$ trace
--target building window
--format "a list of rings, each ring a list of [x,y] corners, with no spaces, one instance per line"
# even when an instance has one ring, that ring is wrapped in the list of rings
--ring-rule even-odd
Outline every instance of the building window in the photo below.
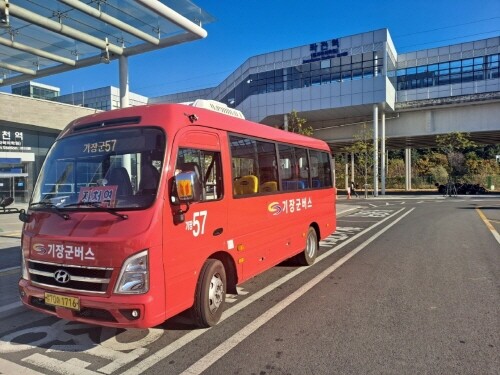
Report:
[[[494,79],[499,77],[499,53],[482,57],[478,57],[471,59],[455,60],[450,62],[446,62],[421,66],[415,68],[397,69],[397,90],[404,90],[417,88],[451,84],[455,84],[488,79]]]
[[[383,67],[383,59],[377,56],[377,52],[364,52],[366,53],[349,56],[344,56],[306,63],[298,66],[253,74],[251,74],[240,82],[236,87],[229,91],[223,98],[219,99],[230,107],[236,107],[251,95],[255,95],[320,85],[349,80],[367,79],[373,77],[375,71],[381,72]]]

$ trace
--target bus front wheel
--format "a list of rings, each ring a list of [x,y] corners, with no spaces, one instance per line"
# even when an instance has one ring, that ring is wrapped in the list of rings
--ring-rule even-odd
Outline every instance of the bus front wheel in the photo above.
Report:
[[[299,265],[306,266],[312,265],[315,261],[316,257],[318,253],[318,249],[319,245],[316,231],[313,227],[309,227],[306,238],[306,243],[304,251],[297,255],[296,259]]]
[[[204,264],[200,273],[196,288],[195,300],[192,310],[193,320],[198,326],[204,328],[216,325],[221,316],[225,299],[227,285],[226,282],[226,274],[224,266],[219,260],[213,259],[208,259]]]

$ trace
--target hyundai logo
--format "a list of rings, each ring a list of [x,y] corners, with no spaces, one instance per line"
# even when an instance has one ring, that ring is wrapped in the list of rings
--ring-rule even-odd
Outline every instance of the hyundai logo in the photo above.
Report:
[[[70,274],[66,271],[61,269],[59,270],[57,270],[54,274],[54,278],[58,283],[65,284],[69,282],[71,277],[70,278]]]

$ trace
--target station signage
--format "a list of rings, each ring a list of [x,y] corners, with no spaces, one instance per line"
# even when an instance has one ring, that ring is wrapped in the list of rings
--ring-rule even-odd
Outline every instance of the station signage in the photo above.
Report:
[[[330,40],[317,43],[313,43],[309,46],[311,54],[308,58],[304,59],[302,63],[308,63],[322,60],[327,59],[340,57],[348,55],[348,51],[340,52],[340,48],[339,39],[334,39]]]
[[[24,135],[22,131],[1,130],[0,147],[0,151],[30,151],[32,147],[25,147],[23,143],[24,141]]]

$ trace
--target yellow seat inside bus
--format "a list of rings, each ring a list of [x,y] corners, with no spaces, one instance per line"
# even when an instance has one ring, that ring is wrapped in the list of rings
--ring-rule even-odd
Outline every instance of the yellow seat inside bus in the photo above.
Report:
[[[258,179],[256,176],[252,175],[247,175],[239,178],[235,181],[234,182],[234,194],[236,195],[253,194],[258,192]]]
[[[260,185],[260,192],[273,192],[278,190],[277,187],[277,182],[275,181],[267,181]]]

